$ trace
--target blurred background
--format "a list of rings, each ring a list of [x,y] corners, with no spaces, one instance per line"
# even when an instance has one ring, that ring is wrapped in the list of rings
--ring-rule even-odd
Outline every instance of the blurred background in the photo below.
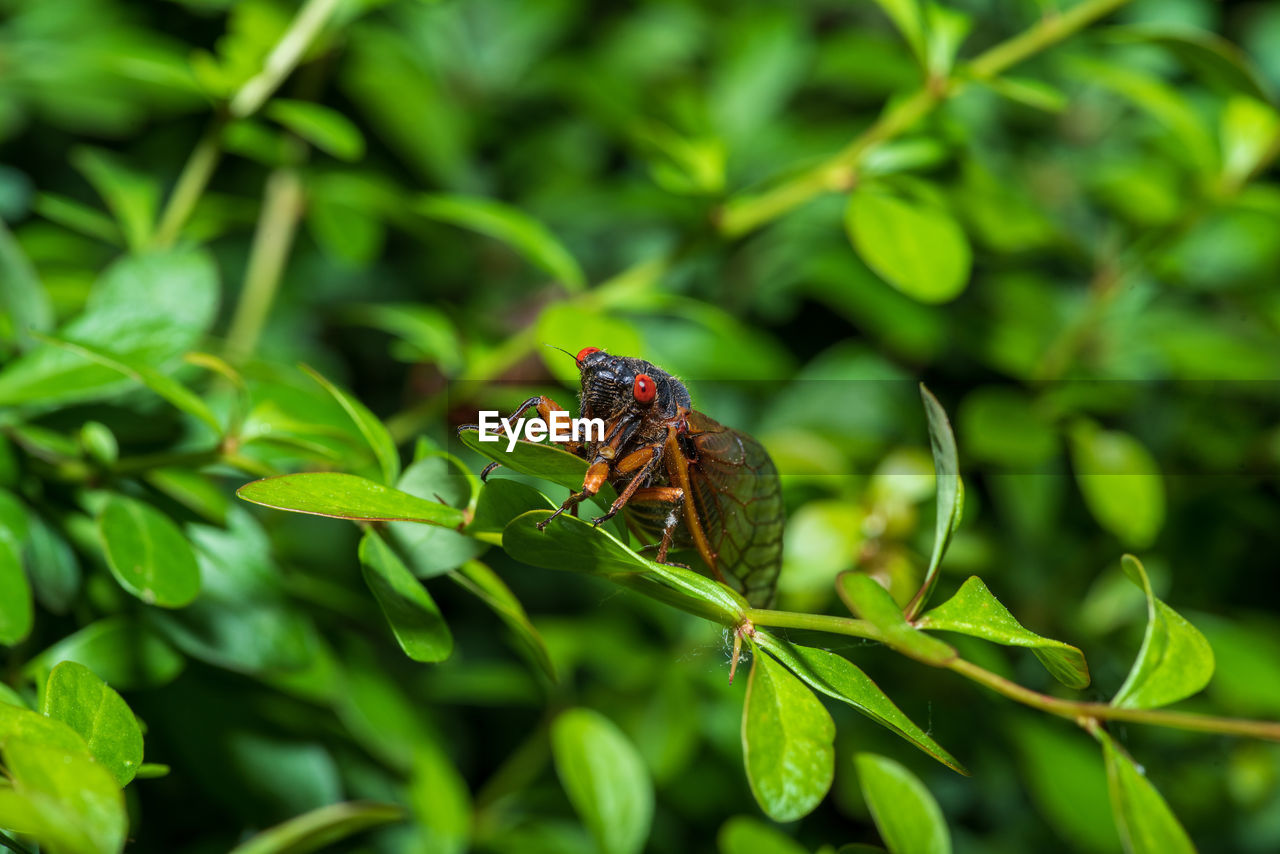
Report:
[[[642,356],[686,380],[699,410],[762,439],[784,472],[789,519],[778,607],[840,613],[831,582],[845,568],[873,572],[904,602],[918,585],[933,537],[932,466],[916,383],[924,380],[952,415],[966,484],[966,509],[935,602],[976,573],[1028,628],[1082,647],[1095,677],[1084,699],[1106,700],[1123,681],[1145,626],[1144,598],[1118,570],[1123,551],[1142,556],[1162,597],[1205,631],[1218,657],[1214,682],[1185,709],[1275,719],[1280,713],[1280,524],[1280,188],[1274,164],[1280,149],[1280,5],[1199,0],[1141,0],[991,80],[965,79],[966,60],[1055,14],[1052,2],[960,0],[929,20],[958,47],[956,94],[859,160],[840,185],[739,228],[732,213],[826,162],[903,97],[952,66],[946,47],[922,49],[875,2],[509,2],[0,0],[0,360],[23,353],[22,321],[72,325],[122,262],[165,253],[154,306],[188,321],[166,359],[192,348],[226,356],[252,403],[243,427],[297,440],[244,449],[258,467],[374,469],[340,409],[296,365],[311,364],[381,416],[406,451],[421,437],[484,465],[449,439],[455,426],[543,391],[573,406],[574,363],[545,344]],[[585,704],[613,719],[641,750],[658,788],[650,851],[707,851],[730,816],[759,815],[743,776],[739,731],[743,683],[727,684],[727,646],[716,628],[593,579],[525,567],[494,547],[484,557],[521,599],[550,649],[560,681],[545,679],[476,599],[442,579],[430,585],[457,639],[451,660],[429,667],[404,658],[361,583],[352,524],[249,509],[229,497],[251,475],[216,465],[175,485],[171,455],[201,448],[200,426],[131,390],[63,389],[24,398],[0,372],[5,480],[42,513],[66,573],[59,585],[34,580],[39,606],[32,635],[0,653],[5,681],[17,688],[61,656],[93,661],[147,724],[147,760],[172,765],[170,776],[130,786],[131,851],[225,851],[249,832],[345,797],[405,802],[414,820],[364,836],[344,851],[593,851],[555,778],[545,732],[557,709]],[[832,709],[839,731],[836,789],[820,809],[788,831],[807,849],[876,840],[848,756],[869,749],[904,761],[938,796],[960,852],[1119,851],[1098,751],[1085,734],[871,645],[809,637],[849,655],[975,775],[962,779],[846,708]],[[102,426],[132,469],[114,471],[163,503],[201,548],[206,590],[193,606],[161,614],[120,592],[80,522],[87,475],[49,473],[50,435],[83,439],[86,421]],[[1280,851],[1280,748],[1248,741],[1122,726],[1112,730],[1138,758],[1204,852]],[[1034,657],[958,642],[966,656],[1039,690],[1055,690]],[[442,535],[419,545],[437,560],[413,569],[433,578],[471,554]],[[168,359],[222,413],[232,384]]]

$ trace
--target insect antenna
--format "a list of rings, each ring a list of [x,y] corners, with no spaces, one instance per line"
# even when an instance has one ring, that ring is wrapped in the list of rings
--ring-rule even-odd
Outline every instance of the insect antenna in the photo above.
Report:
[[[576,362],[577,358],[575,355],[564,349],[560,347],[548,343],[544,343],[544,346],[555,349],[568,355]]]

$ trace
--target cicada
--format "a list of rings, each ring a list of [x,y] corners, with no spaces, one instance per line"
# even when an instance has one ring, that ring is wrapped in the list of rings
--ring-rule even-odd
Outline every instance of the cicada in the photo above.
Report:
[[[597,526],[622,512],[630,530],[665,564],[672,549],[695,548],[712,577],[739,590],[753,606],[764,607],[772,601],[781,562],[784,509],[777,469],[762,445],[749,435],[724,426],[693,408],[689,392],[682,382],[646,360],[613,355],[589,346],[575,355],[580,374],[580,417],[601,419],[605,425],[604,436],[563,446],[589,463],[583,483],[552,515],[537,525],[541,529],[595,495],[607,481],[618,496],[605,513],[591,521]],[[513,421],[532,408],[549,425],[552,412],[565,411],[553,399],[542,395],[525,400],[509,418]],[[484,469],[485,476],[499,464]]]

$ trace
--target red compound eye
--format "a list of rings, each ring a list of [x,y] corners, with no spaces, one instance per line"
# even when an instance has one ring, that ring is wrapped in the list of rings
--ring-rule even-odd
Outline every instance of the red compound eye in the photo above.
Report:
[[[581,362],[593,353],[600,352],[600,348],[594,347],[586,347],[579,351],[576,357],[577,362]]]
[[[648,375],[642,374],[638,374],[635,379],[633,389],[634,398],[638,403],[646,404],[653,401],[656,393],[656,384]]]

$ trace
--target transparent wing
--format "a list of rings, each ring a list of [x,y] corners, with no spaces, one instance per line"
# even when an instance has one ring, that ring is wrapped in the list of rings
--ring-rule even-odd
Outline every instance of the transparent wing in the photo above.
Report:
[[[689,476],[695,510],[708,540],[712,555],[704,555],[729,580],[733,580],[754,607],[767,606],[772,600],[781,564],[784,509],[778,473],[772,461],[761,444],[750,436],[723,426],[701,413],[690,412],[688,442],[693,452],[689,464]]]

